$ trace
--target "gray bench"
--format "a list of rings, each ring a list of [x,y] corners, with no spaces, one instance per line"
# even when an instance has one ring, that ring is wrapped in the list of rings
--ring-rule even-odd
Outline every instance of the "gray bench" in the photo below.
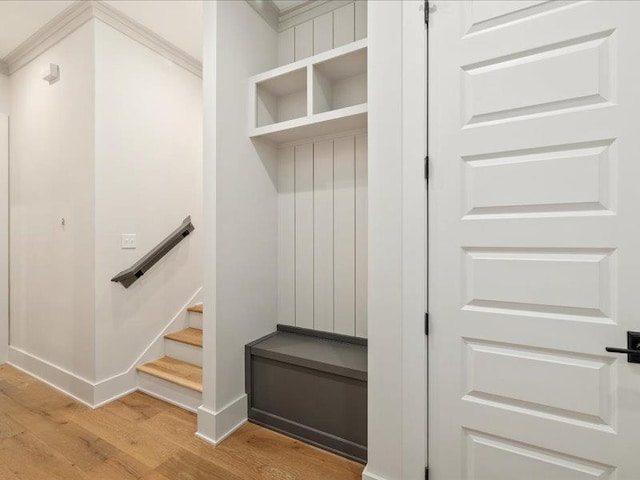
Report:
[[[248,396],[248,416],[250,421],[366,464],[367,452],[367,347],[365,339],[279,325],[277,331],[247,345],[245,349],[246,361],[246,392]]]

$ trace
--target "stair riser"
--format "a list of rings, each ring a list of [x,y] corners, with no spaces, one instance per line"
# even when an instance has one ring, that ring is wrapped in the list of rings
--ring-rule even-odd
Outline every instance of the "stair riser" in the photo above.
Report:
[[[189,326],[193,328],[201,329],[202,331],[203,325],[203,314],[190,312],[189,315]]]
[[[159,399],[175,405],[189,411],[196,413],[198,408],[202,403],[202,394],[198,392],[142,372],[138,372],[139,390]]]
[[[168,339],[165,339],[165,355],[186,362],[200,366],[202,366],[202,348]]]

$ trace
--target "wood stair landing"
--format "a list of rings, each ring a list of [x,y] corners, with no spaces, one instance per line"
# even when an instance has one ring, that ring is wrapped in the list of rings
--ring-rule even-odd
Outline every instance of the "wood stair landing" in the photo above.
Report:
[[[138,371],[167,381],[198,392],[202,392],[202,367],[166,356],[157,360],[142,365],[137,368]]]
[[[202,340],[202,330],[195,328],[190,327],[185,329],[165,335],[165,339],[166,339],[186,344],[202,348],[203,343]]]

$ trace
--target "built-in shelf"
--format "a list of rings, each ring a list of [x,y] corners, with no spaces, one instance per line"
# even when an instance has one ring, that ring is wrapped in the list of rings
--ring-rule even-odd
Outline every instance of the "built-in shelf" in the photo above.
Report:
[[[266,138],[276,143],[284,143],[309,138],[365,128],[367,124],[367,39],[361,40],[255,76],[250,79],[250,99],[251,103],[250,130],[249,137],[254,138]]]

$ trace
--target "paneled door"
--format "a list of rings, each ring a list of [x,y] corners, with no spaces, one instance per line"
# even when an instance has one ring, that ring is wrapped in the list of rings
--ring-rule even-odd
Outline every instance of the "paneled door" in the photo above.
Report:
[[[436,1],[429,25],[430,240],[429,441],[431,478],[437,480],[640,480],[640,364],[627,363],[627,356],[604,351],[606,346],[627,347],[627,331],[640,331],[640,28],[640,1],[568,2],[518,1]]]

